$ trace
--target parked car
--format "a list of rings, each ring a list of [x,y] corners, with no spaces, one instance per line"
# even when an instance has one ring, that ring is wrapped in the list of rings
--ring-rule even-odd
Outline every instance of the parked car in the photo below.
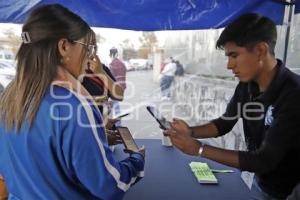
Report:
[[[13,52],[12,51],[1,48],[0,51],[0,62],[2,62],[2,61],[7,63],[14,64],[15,62],[15,57]]]
[[[149,63],[147,59],[130,59],[129,61],[129,65],[135,70],[145,70],[150,68]]]
[[[130,65],[129,61],[123,61],[125,65],[127,71],[131,71],[135,70],[131,64]]]
[[[0,94],[14,78],[16,74],[16,69],[14,65],[9,62],[4,61],[0,61]]]

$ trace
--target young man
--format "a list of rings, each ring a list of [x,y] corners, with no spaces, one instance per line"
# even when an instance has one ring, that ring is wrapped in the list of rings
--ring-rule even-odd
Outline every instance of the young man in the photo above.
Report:
[[[300,91],[300,77],[287,69],[281,61],[275,59],[274,50],[277,36],[275,24],[269,18],[255,14],[245,14],[234,21],[226,27],[218,39],[216,47],[224,50],[228,60],[227,68],[240,80],[223,116],[208,123],[200,126],[190,127],[183,120],[175,120],[172,124],[174,130],[164,131],[165,135],[169,135],[173,144],[183,152],[191,155],[200,156],[246,171],[255,172],[254,183],[251,190],[255,199],[285,199],[292,189],[300,180],[300,144],[299,140],[300,134]],[[248,150],[244,151],[227,150],[201,144],[196,138],[205,138],[222,136],[231,130],[240,117],[243,121],[244,132]]]

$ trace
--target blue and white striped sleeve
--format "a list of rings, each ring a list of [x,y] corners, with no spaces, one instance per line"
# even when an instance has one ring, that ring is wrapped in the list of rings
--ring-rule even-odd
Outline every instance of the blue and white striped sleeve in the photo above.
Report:
[[[80,102],[73,101],[72,106],[73,110],[76,110],[76,113],[63,129],[64,133],[64,147],[65,157],[70,161],[71,169],[82,186],[88,190],[93,195],[102,199],[122,199],[123,196],[128,189],[143,176],[144,164],[144,158],[139,154],[133,154],[129,157],[121,161],[117,161],[114,156],[107,143],[103,127],[98,124],[102,123],[101,117],[98,111],[93,106],[89,105],[85,99],[78,98]]]

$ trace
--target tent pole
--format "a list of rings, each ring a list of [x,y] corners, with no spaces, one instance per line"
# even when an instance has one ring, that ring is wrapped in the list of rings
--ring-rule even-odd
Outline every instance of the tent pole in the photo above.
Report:
[[[290,32],[292,18],[294,5],[293,2],[293,0],[291,0],[290,4],[285,5],[288,6],[288,17],[287,28],[285,41],[284,48],[283,63],[286,65],[288,49],[289,44]]]

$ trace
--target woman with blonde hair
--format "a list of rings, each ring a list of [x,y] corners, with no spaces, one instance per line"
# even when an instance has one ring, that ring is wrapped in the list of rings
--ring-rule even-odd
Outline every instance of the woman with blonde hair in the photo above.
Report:
[[[22,29],[22,43],[17,55],[17,73],[16,77],[3,93],[0,99],[0,174],[4,177],[10,199],[121,199],[126,191],[143,175],[144,163],[144,150],[140,148],[139,152],[131,152],[130,156],[122,161],[117,161],[108,146],[104,130],[102,117],[95,103],[87,91],[83,88],[78,80],[83,72],[87,62],[100,62],[96,55],[95,34],[88,25],[78,16],[62,6],[55,4],[36,8],[31,14]]]

